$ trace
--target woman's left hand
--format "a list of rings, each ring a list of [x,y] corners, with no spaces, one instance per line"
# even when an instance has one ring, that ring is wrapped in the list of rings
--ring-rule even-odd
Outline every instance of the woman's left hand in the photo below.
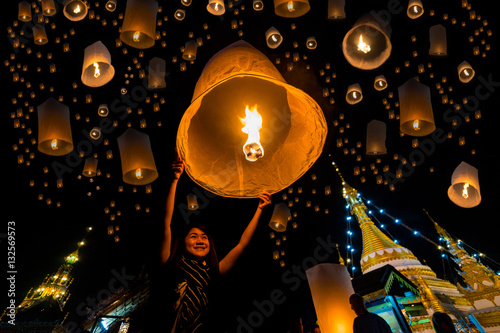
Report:
[[[272,200],[271,199],[271,194],[267,193],[268,192],[264,192],[260,195],[259,196],[259,201],[258,208],[262,209],[262,210],[266,207],[271,204]]]

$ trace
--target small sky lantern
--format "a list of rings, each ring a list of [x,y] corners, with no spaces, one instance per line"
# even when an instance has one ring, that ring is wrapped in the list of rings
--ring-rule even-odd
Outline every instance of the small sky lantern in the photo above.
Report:
[[[367,127],[366,142],[366,155],[376,156],[383,155],[387,153],[386,143],[386,125],[384,122],[377,120],[373,120],[368,123]]]
[[[58,156],[66,155],[73,150],[73,143],[70,122],[69,108],[65,105],[62,104],[52,97],[51,97],[37,107],[38,117],[38,147],[39,151],[47,155]]]
[[[187,196],[187,201],[188,209],[191,210],[195,210],[199,208],[196,195],[192,193],[189,193]]]
[[[63,12],[65,17],[71,21],[78,21],[82,20],[86,17],[88,10],[87,5],[84,1],[80,0],[65,0],[64,5]]]
[[[424,13],[424,9],[421,0],[410,0],[408,3],[407,12],[407,16],[411,19],[415,19],[419,17]]]
[[[42,11],[44,16],[52,16],[56,13],[56,9],[55,5],[54,0],[42,0]]]
[[[446,29],[443,25],[439,24],[432,26],[429,30],[430,42],[429,55],[438,56],[447,56],[447,42]]]
[[[158,177],[158,173],[151,148],[149,136],[132,128],[128,128],[118,139],[119,148],[122,168],[123,180],[126,183],[134,185],[146,185],[152,182]]]
[[[146,49],[154,46],[156,35],[156,18],[158,10],[158,3],[154,0],[128,0],[127,2],[123,24],[121,28],[120,40],[121,40],[128,45],[138,49]]]
[[[306,47],[309,49],[316,49],[317,45],[317,42],[315,37],[313,36],[309,37],[308,37],[306,41]]]
[[[345,7],[345,0],[328,0],[328,19],[333,20],[342,19],[346,18]]]
[[[38,24],[33,27],[33,33],[34,43],[37,45],[42,45],[47,43],[48,41],[47,35],[45,30],[44,26],[38,25]]]
[[[166,74],[166,62],[163,58],[154,57],[149,61],[148,76],[148,89],[166,88],[165,72]]]
[[[259,11],[263,10],[264,6],[264,4],[262,0],[253,0],[253,8],[255,11]]]
[[[291,218],[291,214],[290,210],[285,203],[280,203],[275,205],[273,213],[269,223],[270,228],[278,232],[283,232],[286,230],[287,224],[290,218]]]
[[[387,88],[388,84],[387,85],[387,81],[384,75],[380,75],[376,77],[374,81],[374,87],[377,91],[381,91]]]
[[[466,83],[470,82],[474,76],[475,72],[471,65],[466,61],[463,61],[458,67],[458,75],[461,82]]]
[[[267,30],[265,34],[266,40],[266,42],[269,48],[274,49],[278,47],[281,43],[283,39],[282,35],[279,32],[275,27],[272,27]]]
[[[350,104],[352,105],[357,103],[361,101],[363,97],[361,88],[359,84],[353,84],[348,87],[346,95],[346,101]]]
[[[281,74],[267,57],[247,42],[241,40],[226,47],[214,55],[205,66],[197,82],[190,105],[182,117],[177,134],[177,146],[179,153],[187,162],[186,172],[197,184],[218,195],[227,197],[246,198],[258,197],[264,190],[274,193],[288,187],[309,169],[321,154],[327,133],[327,125],[321,109],[315,100],[301,90],[287,84]],[[290,158],[294,163],[282,163]]]
[[[353,322],[356,316],[350,305],[349,300],[350,295],[354,294],[354,290],[351,282],[351,278],[347,270],[347,267],[343,265],[330,263],[322,263],[306,270],[307,279],[310,288],[317,319],[322,332],[337,332],[350,333],[353,329]]]
[[[98,108],[98,112],[99,116],[104,117],[106,117],[109,113],[109,108],[108,108],[107,104],[100,104]]]
[[[98,161],[97,159],[93,157],[86,158],[82,174],[87,177],[92,177],[96,176],[97,172],[97,167]]]
[[[435,126],[431,99],[430,88],[422,84],[412,78],[398,88],[400,108],[400,130],[404,133],[413,136],[424,136],[430,134],[435,130]]]
[[[343,52],[346,59],[352,66],[364,70],[369,70],[377,68],[383,64],[390,56],[392,49],[392,45],[390,40],[391,28],[388,22],[374,12],[366,14],[356,21],[352,28],[348,31],[343,40],[342,47]]]
[[[295,0],[291,1],[287,0],[274,0],[275,14],[282,17],[290,18],[294,18],[299,17],[307,13],[310,9],[309,0]]]
[[[186,11],[183,9],[177,9],[174,14],[174,18],[179,21],[185,20],[184,19],[186,15]]]
[[[18,18],[19,20],[24,22],[28,22],[32,20],[31,8],[31,4],[26,1],[20,1],[18,5]]]
[[[85,48],[81,79],[82,83],[90,87],[100,87],[108,83],[114,76],[115,72],[114,68],[111,64],[111,56],[105,45],[100,41],[99,41]]]
[[[197,48],[197,44],[195,40],[190,40],[185,43],[184,51],[182,57],[182,58],[186,60],[191,61],[196,59]]]
[[[465,162],[461,162],[457,168],[453,171],[451,182],[452,183],[448,190],[448,195],[451,201],[457,205],[464,208],[471,208],[480,204],[481,198],[477,168],[476,168]]]
[[[222,15],[225,13],[225,8],[224,1],[222,0],[210,0],[208,1],[207,10],[209,13],[217,16]]]
[[[107,1],[105,6],[108,11],[112,12],[116,10],[117,4],[117,0],[109,0]]]

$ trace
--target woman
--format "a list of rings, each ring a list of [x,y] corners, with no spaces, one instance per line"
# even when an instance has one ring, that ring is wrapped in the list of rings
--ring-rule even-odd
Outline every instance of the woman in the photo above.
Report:
[[[185,162],[177,156],[177,160],[173,162],[172,167],[174,176],[167,196],[163,238],[161,246],[160,260],[162,265],[161,282],[164,292],[162,297],[167,315],[167,328],[164,332],[205,332],[211,291],[210,287],[218,277],[228,273],[249,243],[256,229],[263,210],[272,202],[269,193],[264,193],[260,196],[257,209],[253,217],[243,233],[238,243],[222,260],[218,261],[212,240],[205,226],[201,225],[189,225],[181,236],[172,245],[172,236],[171,225],[174,207],[177,184],[185,168]]]

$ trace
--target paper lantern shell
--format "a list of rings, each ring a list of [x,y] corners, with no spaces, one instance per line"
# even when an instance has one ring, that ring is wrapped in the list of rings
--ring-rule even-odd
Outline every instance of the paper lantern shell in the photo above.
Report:
[[[407,11],[407,16],[411,19],[416,19],[423,15],[424,11],[422,3],[420,0],[411,0],[408,2]]]
[[[451,181],[452,185],[448,188],[448,195],[451,201],[457,205],[464,208],[471,208],[479,205],[481,201],[481,197],[478,176],[478,169],[465,162],[461,162],[459,166],[453,172]]]
[[[56,9],[55,5],[54,0],[42,0],[42,11],[44,16],[52,16],[56,13]]]
[[[150,60],[148,69],[149,73],[148,78],[148,89],[165,88],[166,86],[165,74],[166,72],[166,64],[165,60],[157,57],[155,57]]]
[[[33,31],[34,43],[38,45],[42,45],[47,43],[49,41],[48,40],[44,26],[38,25],[38,24],[33,27]]]
[[[342,19],[346,18],[345,7],[345,0],[328,0],[328,19],[336,20],[337,19]]]
[[[86,16],[88,12],[88,8],[86,3],[84,1],[78,0],[68,0],[64,2],[63,12],[65,17],[71,21],[78,21],[83,20]]]
[[[291,214],[290,209],[288,208],[286,204],[282,202],[283,203],[280,203],[275,205],[273,213],[269,223],[269,226],[274,230],[278,232],[284,232],[286,229],[289,218],[290,220]]]
[[[307,278],[311,293],[318,322],[322,332],[338,332],[351,333],[353,329],[353,322],[356,316],[349,303],[349,298],[354,292],[350,276],[345,265],[329,263],[322,263],[306,270]]]
[[[346,60],[354,67],[364,70],[370,70],[380,67],[389,57],[392,51],[392,45],[390,40],[391,30],[389,23],[376,13],[370,13],[362,16],[347,33],[343,39],[342,48]],[[364,52],[358,49],[361,36],[363,41],[370,46],[370,51]]]
[[[32,20],[31,8],[31,4],[26,1],[21,1],[18,5],[18,19],[24,22],[28,22]]]
[[[208,3],[207,7],[207,11],[212,14],[218,16],[223,15],[225,12],[224,0],[209,0]]]
[[[467,83],[471,81],[475,75],[475,72],[471,65],[466,61],[464,61],[457,67],[459,80],[463,83]]]
[[[108,83],[114,76],[115,72],[114,68],[111,64],[111,56],[105,45],[100,41],[98,41],[85,48],[83,65],[81,79],[82,83],[90,87],[100,87]]]
[[[294,18],[299,17],[307,13],[310,9],[309,0],[295,0],[291,1],[287,0],[274,0],[275,14],[282,17],[290,18]]]
[[[321,109],[314,99],[301,90],[287,84],[279,72],[267,57],[245,41],[238,41],[220,51],[212,57],[206,65],[196,85],[191,103],[181,119],[177,136],[177,146],[179,153],[187,162],[186,172],[197,184],[218,195],[228,197],[245,198],[258,197],[264,190],[273,193],[289,186],[307,171],[321,154],[327,132],[327,125]],[[247,138],[240,119],[245,117],[245,106],[256,107],[262,118],[261,141],[265,152],[265,156],[254,162],[247,161],[242,148]]]
[[[126,183],[134,185],[145,185],[151,183],[158,177],[158,173],[152,152],[149,137],[147,134],[138,131],[132,128],[128,128],[118,139],[119,148],[122,168],[123,180]],[[137,174],[140,168],[140,176]]]
[[[431,133],[435,130],[435,126],[431,99],[430,88],[418,82],[412,78],[398,88],[400,107],[400,130],[404,133],[413,136],[424,136]],[[418,126],[415,125],[415,121],[418,121]]]
[[[37,107],[38,117],[38,150],[48,155],[57,156],[65,155],[73,150],[73,143],[70,122],[69,108],[51,97]]]
[[[386,125],[383,121],[373,120],[368,123],[367,127],[366,144],[366,154],[369,155],[376,156],[383,155],[387,153],[387,149],[385,144],[386,138]]]
[[[430,43],[429,54],[435,56],[447,56],[447,42],[446,29],[443,25],[439,24],[430,27],[429,31]]]
[[[156,18],[158,10],[158,3],[154,0],[128,0],[127,2],[123,24],[121,30],[120,39],[126,44],[138,49],[145,49],[154,46],[156,35]]]

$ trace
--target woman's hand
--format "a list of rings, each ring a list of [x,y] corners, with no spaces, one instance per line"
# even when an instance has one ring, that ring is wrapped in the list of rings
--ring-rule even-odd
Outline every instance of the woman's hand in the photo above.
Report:
[[[174,179],[179,179],[183,172],[184,172],[186,164],[185,165],[185,160],[181,160],[181,159],[178,153],[177,149],[175,149],[175,159],[173,163],[172,161],[172,168],[174,175]]]
[[[262,210],[266,207],[271,204],[272,200],[271,199],[271,194],[268,193],[264,191],[260,196],[259,194],[259,201],[258,208]]]

